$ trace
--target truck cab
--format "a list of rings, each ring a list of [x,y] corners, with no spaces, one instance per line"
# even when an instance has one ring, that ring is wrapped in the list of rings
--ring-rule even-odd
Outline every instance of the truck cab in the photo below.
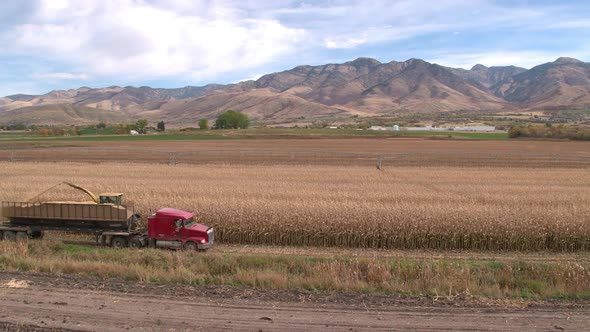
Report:
[[[148,235],[150,246],[194,250],[198,249],[203,250],[207,249],[213,245],[214,239],[213,228],[197,223],[195,213],[169,208],[164,208],[158,210],[148,218]]]

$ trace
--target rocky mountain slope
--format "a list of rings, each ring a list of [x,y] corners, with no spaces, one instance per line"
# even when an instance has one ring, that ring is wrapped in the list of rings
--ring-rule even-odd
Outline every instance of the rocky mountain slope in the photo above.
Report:
[[[53,91],[43,95],[14,95],[0,98],[0,123],[19,121],[27,123],[81,124],[102,119],[106,121],[122,121],[144,117],[154,121],[161,120],[178,124],[193,124],[201,118],[213,119],[221,112],[231,109],[248,113],[254,121],[266,123],[281,123],[385,114],[396,112],[441,112],[459,110],[484,111],[544,109],[590,108],[590,64],[572,58],[560,58],[553,62],[526,69],[513,66],[497,67],[475,66],[469,70],[445,67],[418,59],[385,63],[369,58],[359,58],[349,62],[316,66],[300,66],[281,72],[265,75],[257,80],[227,85],[212,84],[200,87],[190,86],[174,89],[164,89],[145,87],[111,87],[95,89],[84,87],[78,89]]]

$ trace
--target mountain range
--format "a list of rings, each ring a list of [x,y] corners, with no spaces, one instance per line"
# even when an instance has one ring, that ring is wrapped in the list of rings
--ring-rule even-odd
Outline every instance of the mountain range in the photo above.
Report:
[[[227,85],[214,84],[171,89],[144,87],[118,87],[96,88],[82,87],[78,89],[52,91],[43,95],[13,95],[0,98],[0,124],[16,123],[53,125],[74,124],[93,124],[101,121],[112,123],[131,121],[139,118],[179,125],[194,125],[201,118],[215,119],[220,112],[230,109],[247,113],[253,121],[266,124],[306,122],[321,119],[337,119],[409,112],[441,112],[462,110],[477,111],[517,111],[571,109],[590,109],[590,63],[564,57],[529,69],[512,66],[487,67],[479,63],[469,70],[447,67],[417,59],[402,62],[392,61],[385,64],[370,58],[360,58],[349,62],[316,66],[303,65],[281,72],[264,75],[258,79]]]

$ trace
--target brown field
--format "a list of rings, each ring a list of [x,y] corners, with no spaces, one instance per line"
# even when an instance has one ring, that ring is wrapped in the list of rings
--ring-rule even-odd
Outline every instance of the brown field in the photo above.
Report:
[[[322,138],[315,139],[310,137],[306,139],[246,139],[224,140],[202,140],[162,141],[154,140],[132,141],[121,140],[111,141],[53,141],[49,139],[41,141],[19,141],[0,142],[0,150],[57,147],[62,146],[73,147],[143,149],[158,151],[233,150],[280,150],[299,151],[320,150],[326,152],[381,153],[446,152],[469,153],[483,152],[494,153],[518,153],[551,154],[590,156],[590,144],[586,142],[559,140],[554,141],[524,140],[439,140],[424,138],[354,138],[338,139]]]
[[[126,200],[144,215],[151,209],[167,206],[199,211],[202,223],[215,227],[218,241],[226,243],[375,248],[405,248],[500,250],[541,250],[574,251],[590,249],[590,174],[586,168],[543,168],[469,167],[393,167],[378,171],[374,167],[303,165],[175,165],[111,163],[105,162],[98,165],[83,163],[4,163],[0,164],[2,179],[0,186],[0,200],[24,200],[64,180],[78,183],[94,191],[120,191],[126,193]],[[42,199],[85,199],[83,194],[62,186]]]
[[[24,142],[0,143],[0,161],[55,161],[96,162],[110,161],[185,164],[290,165],[343,165],[395,167],[404,166],[513,167],[570,167],[585,168],[590,167],[590,145],[586,142],[558,141],[498,141],[442,140],[402,138],[388,139],[275,139],[176,141],[84,141],[54,142],[50,140],[39,142]]]

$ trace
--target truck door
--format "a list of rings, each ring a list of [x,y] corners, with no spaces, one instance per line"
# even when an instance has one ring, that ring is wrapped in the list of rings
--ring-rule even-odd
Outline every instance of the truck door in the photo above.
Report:
[[[161,218],[154,224],[155,228],[154,227],[155,238],[161,240],[174,240],[177,238],[176,233],[175,221],[171,218],[165,217],[167,218]]]

